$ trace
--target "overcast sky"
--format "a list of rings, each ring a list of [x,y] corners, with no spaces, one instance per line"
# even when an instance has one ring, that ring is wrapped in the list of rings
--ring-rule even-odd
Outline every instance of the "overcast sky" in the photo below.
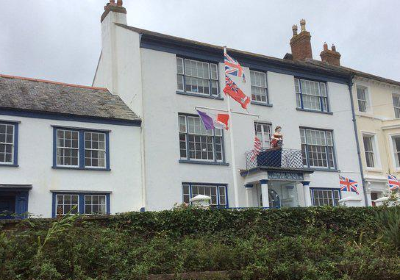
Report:
[[[400,19],[398,15],[400,8],[400,0],[325,0],[143,0],[125,0],[124,4],[128,12],[128,25],[177,36],[262,54],[282,58],[290,49],[289,41],[292,36],[292,24],[299,24],[300,19],[305,18],[307,22],[307,30],[311,32],[314,59],[320,59],[319,55],[324,41],[330,46],[333,42],[342,56],[342,65],[366,72],[400,81]],[[45,79],[87,85],[91,85],[101,49],[100,19],[106,0],[0,0],[0,73],[5,74]]]

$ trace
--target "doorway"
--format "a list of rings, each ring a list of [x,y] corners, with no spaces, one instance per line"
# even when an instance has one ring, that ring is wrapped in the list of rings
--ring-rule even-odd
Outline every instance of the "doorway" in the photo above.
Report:
[[[4,196],[0,194],[0,219],[12,219],[14,216],[16,208],[15,209],[16,201],[16,196],[12,196],[10,195]]]

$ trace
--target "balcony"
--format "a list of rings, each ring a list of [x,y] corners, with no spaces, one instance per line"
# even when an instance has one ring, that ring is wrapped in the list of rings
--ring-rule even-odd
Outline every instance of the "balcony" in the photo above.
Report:
[[[302,170],[304,169],[302,153],[301,150],[289,149],[263,149],[258,156],[254,156],[253,150],[246,152],[246,170],[251,170],[257,168],[275,169],[278,170]]]

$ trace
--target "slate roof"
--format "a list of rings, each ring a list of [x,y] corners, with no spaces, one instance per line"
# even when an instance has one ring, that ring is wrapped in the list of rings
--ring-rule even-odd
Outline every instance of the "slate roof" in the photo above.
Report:
[[[132,111],[128,107],[119,96],[113,95],[105,88],[100,88],[67,84],[42,80],[18,77],[4,75],[0,75],[0,109],[4,110],[21,111],[35,113],[44,113],[65,116],[81,117],[99,119],[105,119],[109,120],[140,124],[140,118]]]
[[[268,62],[287,66],[300,68],[318,72],[323,72],[329,74],[334,74],[342,76],[358,76],[400,86],[400,82],[360,71],[346,67],[340,66],[336,66],[325,63],[324,62],[312,59],[305,61],[292,61],[292,54],[286,54],[284,59],[249,52],[228,48],[228,51],[253,58],[258,58]],[[164,40],[173,41],[179,44],[188,44],[196,47],[219,51],[223,51],[223,47],[188,39],[173,36],[155,32],[130,26],[121,24],[117,24],[118,26],[138,33],[147,36]]]

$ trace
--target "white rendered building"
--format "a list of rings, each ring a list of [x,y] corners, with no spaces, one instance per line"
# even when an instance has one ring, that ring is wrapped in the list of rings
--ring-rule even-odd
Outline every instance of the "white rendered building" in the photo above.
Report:
[[[144,205],[143,201],[142,182],[140,128],[141,120],[123,102],[119,97],[111,94],[107,89],[79,86],[32,79],[0,75],[0,218],[26,217],[28,213],[38,217],[51,217],[68,212],[86,214],[104,214],[140,210]]]
[[[220,207],[287,207],[321,205],[337,205],[340,198],[349,198],[353,205],[365,206],[363,189],[349,86],[349,74],[344,71],[327,68],[307,61],[312,60],[310,37],[303,21],[301,33],[297,34],[297,27],[293,29],[294,34],[291,43],[293,54],[281,59],[231,49],[227,52],[244,66],[247,83],[239,86],[253,100],[247,109],[251,115],[234,113],[238,112],[247,113],[232,99],[232,131],[206,131],[196,112],[196,107],[203,107],[227,110],[227,98],[222,91],[224,86],[223,47],[157,33],[128,26],[126,19],[126,11],[121,2],[110,1],[102,17],[102,51],[93,85],[109,89],[111,93],[120,97],[143,120],[141,133],[143,176],[146,210],[171,209],[175,204],[186,203],[197,194],[212,196],[211,204]],[[261,138],[265,150],[269,148],[271,134],[277,125],[283,127],[284,149],[277,154],[268,152],[255,159],[249,157],[255,135]],[[339,174],[359,182],[358,194],[340,191]],[[231,146],[233,133],[234,150]]]

